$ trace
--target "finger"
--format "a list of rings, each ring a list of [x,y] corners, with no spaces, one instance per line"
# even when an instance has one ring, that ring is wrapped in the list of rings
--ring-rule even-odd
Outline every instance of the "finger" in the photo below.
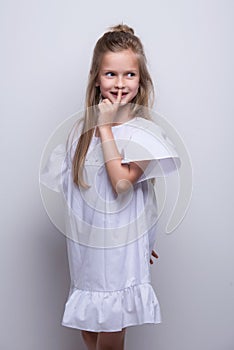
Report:
[[[106,99],[104,99],[99,102],[99,106],[102,106],[106,104]]]
[[[160,257],[155,253],[152,253],[152,256],[157,259]]]
[[[118,91],[116,103],[117,101],[118,105],[121,101],[122,94],[122,90],[120,88]]]
[[[111,101],[110,100],[106,98],[106,100],[105,98],[102,102],[105,104],[111,104]]]
[[[151,255],[152,253],[152,257],[153,256],[156,258],[158,258],[158,255],[153,249]]]

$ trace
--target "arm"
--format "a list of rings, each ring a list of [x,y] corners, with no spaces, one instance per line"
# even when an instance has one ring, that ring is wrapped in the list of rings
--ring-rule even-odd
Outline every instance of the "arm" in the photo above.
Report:
[[[107,171],[113,188],[115,192],[119,194],[128,190],[138,179],[142,174],[149,162],[149,160],[147,160],[136,162],[132,162],[129,164],[121,164],[121,160],[122,158],[119,152],[115,142],[111,127],[108,125],[102,125],[104,126],[99,126],[99,130],[102,143],[103,154]]]

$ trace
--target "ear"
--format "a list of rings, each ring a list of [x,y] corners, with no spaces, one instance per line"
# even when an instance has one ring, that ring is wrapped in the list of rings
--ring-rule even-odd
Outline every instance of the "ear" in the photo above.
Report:
[[[101,86],[100,85],[99,82],[96,82],[95,85],[97,87]]]

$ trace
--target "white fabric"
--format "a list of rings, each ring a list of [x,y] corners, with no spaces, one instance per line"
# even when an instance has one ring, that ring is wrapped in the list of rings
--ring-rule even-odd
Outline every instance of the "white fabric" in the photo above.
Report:
[[[51,154],[43,170],[40,175],[40,182],[46,186],[47,187],[56,192],[61,192],[62,181],[62,177],[66,171],[67,169],[63,166],[65,165],[66,153],[66,146],[63,144],[58,144]]]
[[[160,306],[151,284],[150,267],[149,261],[156,237],[157,217],[157,203],[153,185],[148,179],[159,176],[167,175],[180,165],[178,156],[172,143],[163,135],[163,131],[152,122],[138,117],[127,123],[112,127],[113,134],[118,148],[123,157],[122,164],[145,159],[151,160],[145,172],[129,192],[119,195],[114,194],[105,167],[100,139],[94,135],[86,157],[84,169],[84,180],[91,186],[87,191],[74,185],[71,176],[71,159],[66,158],[65,146],[59,145],[52,154],[42,174],[40,179],[43,184],[55,191],[63,193],[67,203],[66,222],[67,245],[71,280],[70,292],[66,303],[62,322],[64,326],[97,332],[104,331],[118,331],[125,327],[145,323],[161,323]],[[74,152],[77,143],[72,146]]]
[[[128,129],[135,129],[130,138],[130,142],[126,146],[123,151],[123,157],[122,164],[128,163],[132,161],[151,160],[151,161],[144,173],[138,180],[138,182],[146,179],[164,176],[166,176],[176,169],[180,167],[180,160],[176,151],[175,147],[164,131],[160,126],[149,120],[142,118],[135,118],[128,123]]]

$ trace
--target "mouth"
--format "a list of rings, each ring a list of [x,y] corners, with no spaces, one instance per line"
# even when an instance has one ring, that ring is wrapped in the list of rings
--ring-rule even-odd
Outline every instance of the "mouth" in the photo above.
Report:
[[[118,92],[110,92],[116,99],[118,95]],[[121,98],[123,98],[129,93],[125,92],[122,92],[122,94]]]

